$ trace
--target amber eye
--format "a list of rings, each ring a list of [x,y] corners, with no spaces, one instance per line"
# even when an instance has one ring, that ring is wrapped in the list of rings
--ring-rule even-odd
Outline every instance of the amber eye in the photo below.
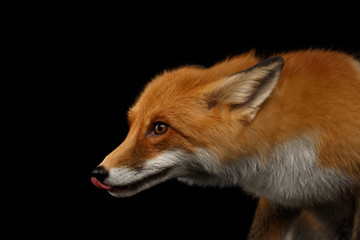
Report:
[[[161,135],[167,132],[168,128],[168,125],[162,122],[155,122],[153,128],[153,133],[156,135]]]

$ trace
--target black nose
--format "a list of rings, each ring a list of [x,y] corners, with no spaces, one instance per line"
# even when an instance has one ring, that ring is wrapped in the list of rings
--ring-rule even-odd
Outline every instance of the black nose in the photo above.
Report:
[[[92,176],[95,177],[98,181],[103,182],[106,178],[108,175],[108,173],[103,167],[99,166],[95,168],[92,172]]]

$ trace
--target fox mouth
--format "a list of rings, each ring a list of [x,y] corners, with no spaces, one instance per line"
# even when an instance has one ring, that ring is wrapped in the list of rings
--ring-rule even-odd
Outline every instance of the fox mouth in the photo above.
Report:
[[[169,172],[171,168],[166,168],[156,173],[149,175],[129,184],[121,185],[107,186],[107,189],[111,195],[122,197],[123,195],[126,196],[130,196],[135,194],[136,193],[146,189],[161,182],[168,173]]]

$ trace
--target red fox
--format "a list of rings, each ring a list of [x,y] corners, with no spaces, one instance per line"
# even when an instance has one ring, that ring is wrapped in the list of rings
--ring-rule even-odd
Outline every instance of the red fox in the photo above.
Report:
[[[264,60],[256,57],[254,51],[227,59],[208,68],[196,66],[184,66],[158,75],[148,84],[128,113],[130,129],[126,139],[95,168],[91,180],[96,187],[107,190],[114,197],[128,197],[170,179],[177,179],[190,185],[211,186],[236,186],[259,198],[258,204],[248,238],[252,240],[303,239],[327,240],[332,239],[360,240],[360,63],[353,57],[342,52],[315,49],[280,54]]]

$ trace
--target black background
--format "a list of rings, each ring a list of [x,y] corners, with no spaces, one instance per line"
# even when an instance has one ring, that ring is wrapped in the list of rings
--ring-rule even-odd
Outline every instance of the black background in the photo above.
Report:
[[[41,143],[36,146],[37,153],[28,159],[41,158],[42,171],[30,180],[31,193],[20,196],[27,203],[25,209],[31,210],[26,221],[41,213],[42,221],[34,231],[50,230],[50,234],[80,237],[91,235],[105,239],[111,236],[120,238],[138,236],[169,239],[176,237],[200,237],[205,238],[220,236],[224,239],[244,239],[248,233],[256,205],[256,198],[248,195],[240,189],[232,188],[217,189],[211,188],[188,187],[174,180],[161,184],[130,198],[117,199],[112,197],[105,191],[96,189],[90,182],[91,171],[115,148],[125,139],[128,129],[126,115],[127,111],[147,82],[164,70],[187,64],[198,64],[207,67],[226,58],[255,49],[259,55],[269,55],[276,52],[313,48],[341,50],[350,53],[359,53],[358,21],[353,13],[330,11],[323,11],[320,17],[317,10],[313,12],[306,8],[298,14],[286,13],[282,10],[260,13],[254,8],[243,7],[238,12],[226,13],[231,7],[220,11],[185,8],[170,8],[141,12],[137,7],[130,11],[128,6],[112,6],[82,5],[64,8],[52,7],[40,14],[33,14],[19,22],[19,39],[15,39],[26,74],[35,78],[31,83],[25,82],[24,89],[31,86],[31,104],[25,101],[24,105],[31,108],[31,116],[40,116],[30,131],[38,137],[41,128]],[[38,161],[31,161],[31,165],[38,165]],[[146,10],[147,6],[140,7]]]

